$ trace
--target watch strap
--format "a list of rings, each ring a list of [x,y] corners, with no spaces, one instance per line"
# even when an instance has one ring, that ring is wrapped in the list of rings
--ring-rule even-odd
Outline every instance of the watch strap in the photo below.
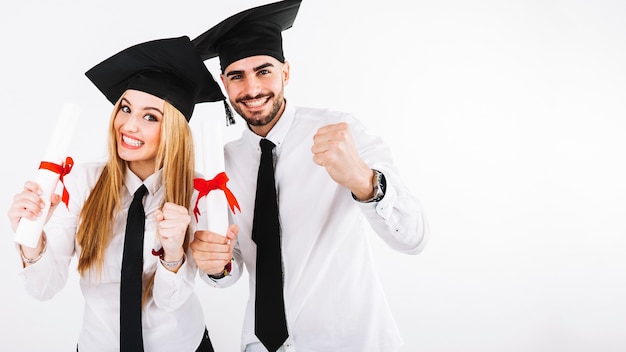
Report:
[[[359,199],[352,193],[353,199],[359,202],[364,203],[376,202],[380,201],[384,197],[386,189],[386,179],[383,173],[376,169],[372,169],[373,173],[373,190],[374,192],[372,197],[368,199],[364,200]]]

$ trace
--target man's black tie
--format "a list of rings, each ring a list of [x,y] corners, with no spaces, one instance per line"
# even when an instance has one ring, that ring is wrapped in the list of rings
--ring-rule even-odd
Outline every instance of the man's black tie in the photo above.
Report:
[[[278,350],[287,338],[288,334],[284,307],[280,228],[274,174],[273,158],[272,151],[275,146],[272,142],[266,139],[260,139],[260,145],[262,151],[258,174],[252,233],[252,238],[257,246],[255,320],[255,334],[266,348],[271,352]]]
[[[141,319],[142,307],[141,303],[142,297],[143,246],[145,219],[145,215],[142,200],[147,190],[146,186],[142,185],[135,193],[134,197],[129,209],[125,235],[121,277],[120,320],[120,352],[139,352],[143,351],[142,331],[142,324]]]

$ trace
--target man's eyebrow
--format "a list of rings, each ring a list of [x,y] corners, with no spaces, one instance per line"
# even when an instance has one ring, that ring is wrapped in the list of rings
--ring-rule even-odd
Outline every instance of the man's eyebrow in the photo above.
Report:
[[[275,66],[273,64],[269,62],[254,68],[254,70],[255,72],[263,69],[267,67],[271,67]]]
[[[268,62],[254,68],[253,67],[253,71],[258,72],[258,71],[268,67],[274,67],[274,65],[273,64]],[[234,70],[226,73],[226,75],[227,77],[235,75],[240,75],[244,73],[244,71],[242,70]]]
[[[226,73],[227,78],[228,77],[236,75],[240,75],[244,73],[243,72],[242,70],[232,70],[234,71],[230,71]]]

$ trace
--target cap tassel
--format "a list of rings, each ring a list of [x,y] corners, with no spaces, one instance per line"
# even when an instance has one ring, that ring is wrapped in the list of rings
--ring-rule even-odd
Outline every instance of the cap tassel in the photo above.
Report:
[[[233,116],[232,111],[229,105],[226,100],[223,100],[224,105],[226,114],[226,125],[229,126],[235,124],[235,120]]]

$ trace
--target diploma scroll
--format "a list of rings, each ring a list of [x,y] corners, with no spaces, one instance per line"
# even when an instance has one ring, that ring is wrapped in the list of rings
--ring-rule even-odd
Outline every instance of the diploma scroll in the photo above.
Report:
[[[200,140],[202,162],[201,166],[203,175],[207,180],[211,180],[221,173],[225,171],[223,144],[223,129],[224,122],[216,117],[202,120],[202,130],[199,136]],[[217,190],[208,193],[204,199],[206,207],[207,230],[221,234],[225,234],[227,230],[229,222],[228,217],[228,202],[224,192]]]
[[[42,211],[42,215],[35,220],[30,220],[23,217],[19,223],[13,240],[18,243],[32,248],[36,247],[38,242],[50,208],[50,200],[52,195],[56,190],[58,182],[62,175],[47,168],[39,168],[35,180],[43,190],[41,197],[45,204],[45,207]],[[63,105],[57,124],[49,142],[46,152],[42,161],[59,165],[63,165],[66,159],[69,146],[73,134],[77,125],[80,110],[77,105],[67,103]]]

